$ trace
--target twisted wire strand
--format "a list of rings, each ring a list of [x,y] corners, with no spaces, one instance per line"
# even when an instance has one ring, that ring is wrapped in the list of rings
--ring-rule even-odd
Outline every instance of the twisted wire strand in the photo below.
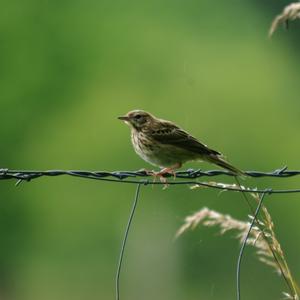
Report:
[[[166,183],[147,178],[153,176],[144,170],[134,171],[114,171],[110,172],[104,171],[68,170],[48,170],[44,171],[28,170],[11,170],[3,168],[0,171],[0,180],[17,180],[16,186],[23,181],[30,181],[42,177],[49,177],[66,175],[88,179],[98,180],[121,183],[150,185],[165,185]],[[197,179],[205,176],[210,177],[224,175],[233,177],[236,175],[226,170],[209,170],[207,171],[189,169],[185,171],[176,171],[176,179],[185,179],[183,180],[169,180],[167,184],[170,185],[193,185],[217,189],[231,191],[251,193],[254,192],[264,194],[266,189],[249,188],[241,187],[236,187],[208,182],[198,181]],[[270,172],[252,171],[244,171],[247,176],[256,178],[267,177],[285,178],[300,175],[300,170],[288,170],[287,166]],[[300,188],[295,189],[272,189],[272,194],[293,193],[300,193]],[[174,178],[174,174],[165,174],[164,177],[169,178]]]
[[[128,178],[147,177],[152,176],[146,170],[130,171],[114,171],[110,172],[106,171],[97,171],[75,170],[48,170],[44,171],[34,170],[10,170],[6,168],[0,168],[0,180],[11,179],[18,179],[30,181],[30,180],[44,176],[57,176],[66,175],[94,179],[113,178],[122,180]],[[193,169],[189,169],[184,171],[176,171],[176,178],[185,179],[196,179],[202,177],[208,177],[224,175],[230,176],[234,176],[236,175],[226,170],[210,170],[206,171],[199,169],[195,170]],[[261,177],[275,177],[282,178],[295,176],[300,175],[300,170],[288,170],[286,166],[283,167],[270,172],[254,171],[245,171],[245,174],[250,177],[260,178]],[[173,174],[165,174],[164,177],[173,177]]]

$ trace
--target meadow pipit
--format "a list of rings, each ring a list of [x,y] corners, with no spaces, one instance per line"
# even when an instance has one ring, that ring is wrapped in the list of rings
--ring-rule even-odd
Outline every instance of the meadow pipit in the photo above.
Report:
[[[153,165],[158,166],[163,169],[154,175],[162,176],[166,173],[170,173],[175,174],[175,170],[181,167],[183,163],[195,160],[201,161],[206,161],[222,167],[230,171],[235,175],[244,175],[243,172],[230,164],[225,160],[220,152],[211,149],[207,146],[199,141],[188,133],[172,122],[157,118],[150,113],[140,110],[134,110],[129,112],[124,116],[118,117],[131,127],[131,139],[135,152],[143,159]]]

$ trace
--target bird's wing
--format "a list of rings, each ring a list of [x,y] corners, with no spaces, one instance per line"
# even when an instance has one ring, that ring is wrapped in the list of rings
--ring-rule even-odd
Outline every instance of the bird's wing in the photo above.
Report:
[[[161,125],[147,133],[155,140],[163,144],[167,144],[175,146],[195,153],[221,155],[218,151],[212,150],[192,136],[185,131],[173,124],[168,122],[160,123]]]

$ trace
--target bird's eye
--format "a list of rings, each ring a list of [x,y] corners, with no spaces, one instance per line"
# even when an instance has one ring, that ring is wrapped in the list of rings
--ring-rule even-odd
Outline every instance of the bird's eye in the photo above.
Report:
[[[142,116],[140,115],[136,115],[135,118],[136,119],[138,120],[141,119]]]

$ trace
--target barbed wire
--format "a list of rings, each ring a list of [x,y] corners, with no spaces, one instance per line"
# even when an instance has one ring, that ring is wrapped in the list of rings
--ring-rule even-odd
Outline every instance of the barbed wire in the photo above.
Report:
[[[16,185],[17,185],[23,181],[30,181],[42,177],[49,177],[62,176],[64,175],[89,179],[108,181],[113,182],[150,185],[166,185],[166,182],[158,181],[153,180],[153,174],[146,170],[130,171],[114,171],[110,172],[106,171],[67,170],[48,170],[44,171],[36,170],[10,170],[6,168],[0,168],[0,180],[17,180]],[[178,171],[174,174],[164,174],[163,177],[177,179],[177,180],[168,180],[167,185],[194,185],[223,190],[249,193],[254,192],[264,194],[266,189],[247,188],[240,186],[231,186],[224,184],[217,184],[211,181],[207,182],[199,181],[196,179],[204,177],[211,177],[224,175],[226,176],[235,177],[236,175],[226,170],[209,170],[205,171],[200,169],[195,170],[191,169],[183,171]],[[255,171],[243,171],[248,177],[259,178],[265,177],[286,178],[300,175],[300,170],[288,170],[286,166],[269,172]],[[300,188],[294,189],[272,189],[268,187],[269,194],[282,193],[300,193]],[[151,180],[147,179],[152,176]]]
[[[146,177],[152,176],[149,172],[143,169],[136,171],[115,171],[111,172],[105,171],[96,171],[74,170],[48,170],[44,171],[28,170],[10,170],[6,168],[0,168],[0,180],[9,179],[19,179],[29,181],[33,179],[38,178],[44,176],[54,176],[67,175],[80,177],[94,179],[101,179],[110,177],[121,180],[129,178]],[[208,177],[224,175],[229,176],[235,176],[236,175],[226,170],[210,170],[206,171],[199,169],[195,170],[193,169],[189,169],[184,171],[178,171],[175,173],[176,178],[185,179],[196,179],[202,177]],[[288,170],[286,165],[283,167],[270,172],[254,171],[244,171],[245,174],[250,177],[260,178],[261,177],[277,177],[282,178],[295,176],[300,175],[300,170]],[[166,177],[174,177],[174,175],[168,173],[163,175]]]

